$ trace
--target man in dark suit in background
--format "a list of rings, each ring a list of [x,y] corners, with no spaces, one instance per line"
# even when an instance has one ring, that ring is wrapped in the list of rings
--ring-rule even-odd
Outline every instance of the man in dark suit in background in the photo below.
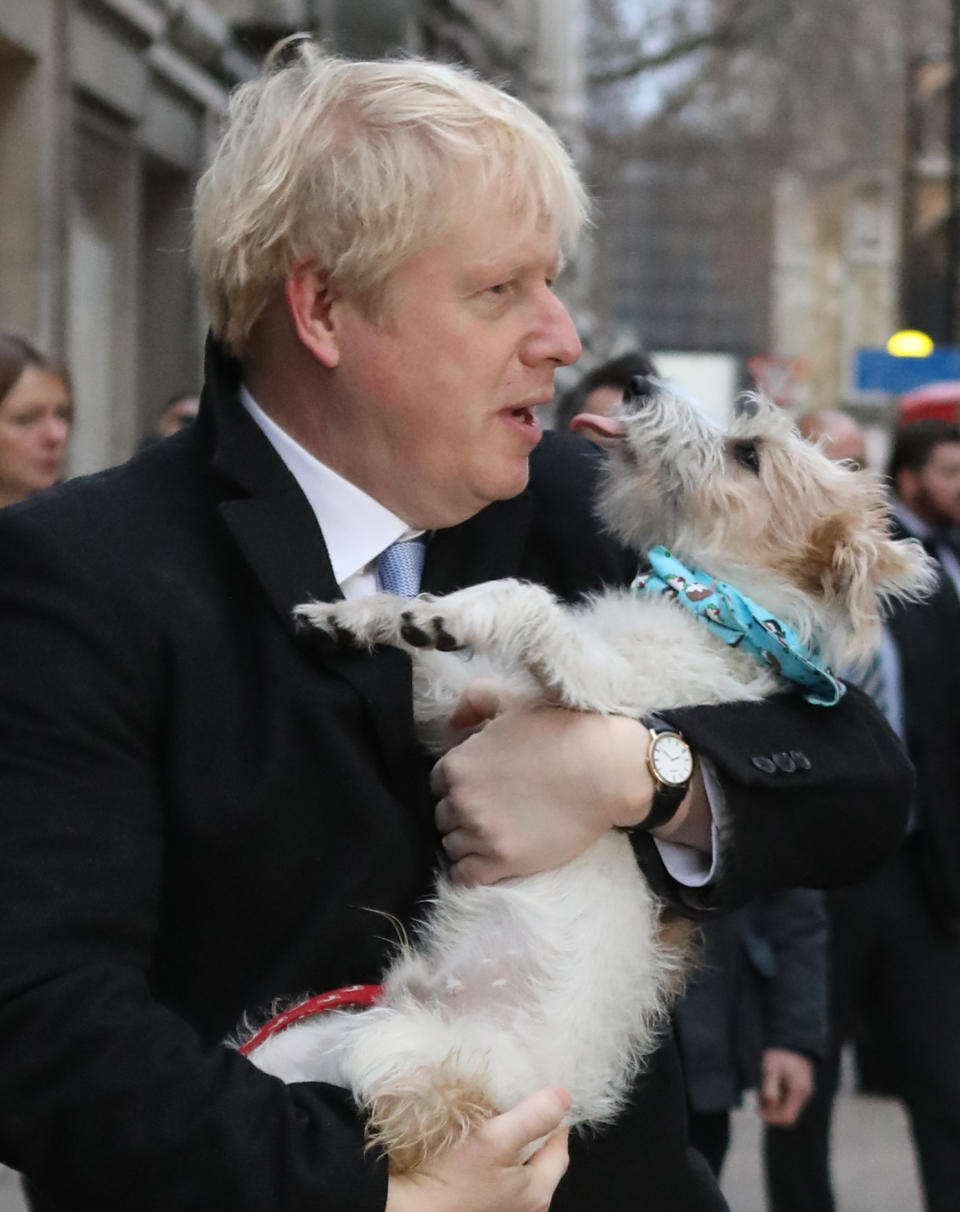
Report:
[[[922,540],[930,553],[939,560],[946,575],[960,597],[960,426],[942,419],[930,418],[908,424],[898,429],[888,468],[888,475],[895,488],[893,511],[903,531]]]
[[[878,658],[863,672],[914,762],[917,781],[906,837],[896,856],[864,882],[828,893],[831,940],[831,1042],[811,1103],[794,1129],[767,1129],[766,1150],[771,1207],[777,1212],[832,1212],[834,1205],[829,1169],[830,1123],[842,1045],[864,1024],[888,1082],[906,1105],[918,1156],[928,1212],[954,1212],[960,1188],[960,1039],[955,1021],[960,999],[960,603],[946,574],[934,595],[920,603],[898,603],[886,624]],[[950,521],[949,504],[955,497],[960,508],[960,430],[944,422],[922,421],[897,431],[889,465],[894,528],[900,537],[919,536],[936,552],[933,540]],[[828,454],[865,461],[863,435],[849,415],[826,412],[814,415],[804,426],[809,436],[824,437]],[[956,462],[956,486],[951,494],[949,468]]]
[[[652,1060],[620,1122],[589,1140],[572,1142],[566,1178],[565,1092],[547,1089],[481,1126],[426,1174],[389,1175],[383,1159],[364,1149],[362,1117],[345,1091],[315,1082],[284,1086],[220,1043],[245,1011],[255,1014],[276,998],[378,980],[390,955],[383,917],[412,921],[443,843],[457,880],[493,881],[563,863],[611,826],[632,828],[638,860],[659,891],[687,913],[706,915],[780,885],[845,881],[865,873],[897,844],[911,774],[880,715],[854,690],[828,713],[787,694],[765,703],[669,713],[698,756],[699,770],[681,804],[662,807],[646,765],[649,731],[636,719],[495,706],[478,693],[465,706],[488,725],[430,769],[412,733],[410,663],[403,651],[319,652],[296,634],[290,611],[303,600],[359,596],[386,582],[387,552],[431,532],[421,584],[435,593],[509,574],[539,580],[567,599],[632,575],[624,555],[594,529],[590,502],[597,456],[579,439],[542,434],[533,410],[551,398],[554,368],[577,358],[580,344],[552,283],[584,215],[583,191],[558,139],[523,105],[461,71],[431,64],[342,63],[299,41],[234,96],[228,129],[198,192],[195,254],[213,321],[201,410],[194,425],[126,464],[0,516],[0,1138],[1,1159],[30,1175],[37,1209],[112,1212],[524,1212],[552,1208],[708,1212],[724,1204],[705,1166],[688,1151],[676,1056],[668,1041]],[[548,1143],[522,1164],[523,1146],[544,1135]],[[771,754],[804,753],[786,770]]]
[[[674,1013],[689,1110],[690,1138],[719,1176],[729,1147],[731,1113],[748,1089],[756,1092],[756,1111],[766,1123],[787,1127],[796,1122],[814,1090],[814,1063],[822,1058],[828,1037],[827,919],[823,892],[807,888],[796,888],[774,893],[704,924],[703,952]]]

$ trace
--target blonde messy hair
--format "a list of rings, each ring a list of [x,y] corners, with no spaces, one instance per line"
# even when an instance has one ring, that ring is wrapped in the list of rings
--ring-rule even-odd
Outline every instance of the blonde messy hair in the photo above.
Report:
[[[214,330],[237,355],[244,352],[253,326],[294,265],[308,260],[332,275],[347,293],[371,300],[405,258],[440,240],[473,206],[497,199],[515,209],[519,218],[547,222],[562,255],[572,249],[587,212],[586,196],[570,158],[554,132],[525,105],[464,69],[415,59],[362,62],[330,56],[301,34],[275,47],[260,77],[238,88],[232,96],[227,125],[210,166],[197,186],[193,254]]]

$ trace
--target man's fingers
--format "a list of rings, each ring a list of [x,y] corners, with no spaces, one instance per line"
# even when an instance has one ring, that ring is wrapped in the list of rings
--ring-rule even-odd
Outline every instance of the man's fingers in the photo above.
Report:
[[[430,776],[430,788],[433,794],[439,798],[445,797],[449,789],[449,780],[447,776],[444,759],[440,759],[432,768]],[[438,804],[438,811],[442,805]]]
[[[478,679],[466,688],[450,720],[451,727],[455,730],[474,728],[500,714],[509,704],[510,699],[503,687],[494,680]]]
[[[554,1131],[543,1146],[526,1163],[527,1168],[546,1193],[551,1194],[554,1190],[567,1170],[569,1163],[568,1141],[570,1128],[563,1126]]]
[[[434,812],[435,823],[438,830],[442,835],[446,835],[458,827],[458,815],[451,800],[445,797],[437,802]]]
[[[561,1087],[548,1087],[528,1097],[515,1107],[487,1122],[482,1130],[506,1165],[515,1162],[531,1144],[553,1132],[558,1128],[571,1105],[570,1094]]]
[[[792,1126],[798,1119],[809,1097],[809,1093],[804,1089],[798,1086],[794,1086],[787,1091],[780,1111],[781,1123],[787,1126]]]
[[[441,844],[450,862],[454,864],[463,859],[473,852],[474,843],[472,837],[464,830],[455,829],[443,835]]]
[[[491,861],[475,853],[468,853],[465,857],[453,863],[449,873],[454,883],[464,887],[468,887],[480,884],[485,885],[496,883],[499,879],[504,878],[501,868]]]
[[[764,1077],[762,1085],[762,1101],[768,1107],[775,1107],[782,1101],[783,1091],[779,1075],[775,1072],[767,1072]]]

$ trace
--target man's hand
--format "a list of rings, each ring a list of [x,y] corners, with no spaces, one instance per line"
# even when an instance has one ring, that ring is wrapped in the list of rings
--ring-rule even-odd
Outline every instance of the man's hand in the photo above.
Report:
[[[795,1124],[811,1096],[814,1088],[814,1071],[812,1062],[802,1054],[781,1048],[768,1048],[763,1052],[761,1087],[758,1093],[758,1110],[762,1118],[770,1125],[781,1127],[789,1127]]]
[[[435,766],[430,784],[439,799],[435,816],[455,880],[464,883],[489,883],[558,867],[577,856],[612,826],[640,823],[649,811],[654,785],[646,764],[650,733],[640,722],[626,717],[584,713],[514,702],[495,682],[479,681],[467,689],[451,723],[457,729],[486,725],[446,754]],[[674,819],[655,834],[695,845],[704,837],[709,850],[709,810],[698,779]],[[692,804],[701,805],[707,826],[684,826]]]
[[[549,1087],[529,1097],[513,1109],[480,1125],[458,1146],[440,1158],[428,1169],[390,1178],[385,1212],[547,1212],[556,1187],[568,1167],[567,1129],[559,1126],[570,1105],[570,1095],[560,1087]],[[523,1160],[531,1144],[549,1134],[549,1139],[527,1161]]]

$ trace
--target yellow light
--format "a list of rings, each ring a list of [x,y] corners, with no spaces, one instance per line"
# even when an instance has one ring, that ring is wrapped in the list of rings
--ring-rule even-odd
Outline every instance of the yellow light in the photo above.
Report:
[[[891,336],[887,343],[887,352],[894,356],[901,357],[925,357],[932,353],[934,348],[934,342],[927,334],[917,330],[901,330]]]

